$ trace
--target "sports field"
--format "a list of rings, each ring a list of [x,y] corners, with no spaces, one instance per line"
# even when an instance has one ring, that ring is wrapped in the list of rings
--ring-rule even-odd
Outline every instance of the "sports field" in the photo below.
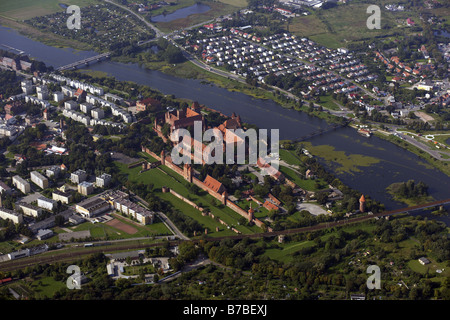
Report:
[[[113,219],[105,223],[107,225],[118,229],[128,234],[134,234],[138,232],[138,230],[132,226],[124,223],[116,219]]]

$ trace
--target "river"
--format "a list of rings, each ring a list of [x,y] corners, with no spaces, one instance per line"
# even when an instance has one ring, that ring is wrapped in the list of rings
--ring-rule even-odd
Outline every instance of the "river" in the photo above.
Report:
[[[270,129],[280,129],[280,139],[295,139],[307,134],[329,126],[325,121],[297,111],[286,109],[273,101],[256,99],[239,92],[233,92],[193,79],[183,79],[168,75],[158,71],[144,69],[135,64],[126,64],[110,61],[100,63],[89,66],[89,69],[106,72],[119,80],[132,81],[160,90],[163,94],[172,94],[177,97],[191,99],[228,115],[234,112],[240,115],[243,121],[254,124],[261,128]],[[450,178],[438,170],[431,167],[423,160],[408,151],[375,136],[365,138],[357,134],[356,130],[348,127],[336,130],[309,140],[314,146],[325,145],[333,146],[335,150],[345,152],[345,156],[359,155],[376,158],[378,162],[365,166],[356,164],[359,171],[347,172],[339,172],[339,165],[332,161],[321,161],[324,165],[349,186],[385,204],[387,209],[397,209],[405,205],[394,201],[385,192],[386,187],[395,182],[400,182],[412,179],[425,182],[429,187],[429,193],[437,200],[449,198]],[[56,67],[97,54],[94,52],[78,51],[71,49],[62,49],[49,47],[27,38],[10,29],[0,27],[0,43],[22,50],[47,64]]]
[[[200,3],[197,3],[191,6],[179,9],[169,14],[163,14],[152,17],[151,20],[153,22],[169,22],[177,19],[184,18],[188,17],[189,15],[196,14],[204,13],[212,9],[208,6]]]

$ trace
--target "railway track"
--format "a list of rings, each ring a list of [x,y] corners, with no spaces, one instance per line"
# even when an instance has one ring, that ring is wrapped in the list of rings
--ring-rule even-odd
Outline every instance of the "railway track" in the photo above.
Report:
[[[285,235],[316,231],[330,228],[339,227],[362,222],[378,217],[379,218],[392,215],[399,214],[431,207],[435,206],[444,205],[450,203],[450,199],[447,199],[416,206],[389,211],[385,212],[332,222],[329,222],[307,227],[252,234],[242,234],[229,236],[215,237],[205,237],[196,239],[182,240],[175,240],[169,241],[169,245],[173,246],[185,241],[193,241],[198,243],[202,241],[219,241],[228,239],[237,240],[245,238],[253,238],[274,237],[280,235]],[[0,263],[0,271],[11,271],[37,264],[49,264],[57,262],[72,261],[82,257],[101,252],[108,252],[141,249],[156,246],[160,246],[165,243],[124,245],[111,247],[109,246],[103,246],[95,247],[77,252],[60,253],[53,255],[48,255],[44,256],[40,255]]]

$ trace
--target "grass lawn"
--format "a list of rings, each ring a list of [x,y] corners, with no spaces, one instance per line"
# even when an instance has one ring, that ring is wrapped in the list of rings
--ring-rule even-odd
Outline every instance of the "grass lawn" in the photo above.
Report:
[[[287,178],[295,183],[301,188],[310,191],[316,191],[320,189],[321,188],[317,188],[316,183],[317,182],[318,182],[320,186],[320,180],[318,180],[302,179],[296,172],[291,169],[284,166],[280,166],[279,169]]]
[[[107,238],[112,240],[115,239],[125,239],[130,238],[151,236],[162,235],[170,235],[171,233],[163,223],[157,220],[154,224],[147,225],[145,226],[132,223],[129,219],[123,217],[119,214],[115,214],[114,218],[137,229],[137,232],[133,234],[129,234],[123,231],[108,225],[104,223],[99,223],[93,224],[90,222],[86,222],[79,225],[73,228],[74,231],[90,230],[91,236],[97,238]]]
[[[435,274],[437,277],[448,276],[450,273],[447,269],[444,263],[438,263],[433,259],[429,257],[426,258],[431,262],[429,264],[423,265],[416,259],[415,260],[411,260],[407,263],[408,267],[412,269],[414,271],[422,274],[426,274],[428,271],[430,275],[431,274]],[[435,271],[439,269],[441,270],[444,269],[444,271],[440,274]]]
[[[34,291],[40,294],[49,298],[52,298],[55,292],[61,289],[66,287],[66,282],[64,282],[68,279],[64,279],[64,281],[57,281],[52,278],[54,277],[39,277],[39,278],[32,282],[31,285]]]
[[[188,182],[181,177],[166,166],[162,166],[140,173],[141,168],[139,167],[129,169],[126,165],[116,162],[116,164],[122,172],[128,174],[128,178],[132,181],[144,183],[152,183],[154,186],[153,192],[158,196],[169,201],[182,212],[179,202],[171,202],[175,197],[170,199],[168,195],[163,193],[161,189],[164,186],[168,187],[184,197],[189,199],[198,205],[206,209],[209,209],[215,216],[220,218],[229,225],[234,227],[238,230],[245,234],[258,232],[262,232],[260,228],[256,226],[250,226],[238,225],[237,222],[241,219],[240,215],[229,208],[219,204],[219,201],[202,190],[198,195],[193,194],[188,188]],[[200,212],[196,219],[193,214],[192,218],[202,223],[199,219],[201,216]],[[183,204],[182,208],[186,208]],[[215,227],[211,230],[215,231]],[[188,211],[192,214],[194,212]]]
[[[292,151],[284,149],[280,149],[280,152],[279,150],[281,160],[282,160],[291,165],[303,166],[303,163],[297,155]]]
[[[51,14],[60,11],[65,11],[65,9],[59,5],[60,3],[68,6],[72,5],[85,6],[98,3],[98,1],[94,0],[14,0],[16,1],[8,0],[4,0],[0,2],[0,15],[17,20],[26,20],[37,16],[41,16]]]
[[[279,244],[280,248],[267,249],[264,254],[265,255],[272,259],[287,263],[293,260],[293,254],[299,250],[306,247],[313,245],[315,243],[312,241],[303,241],[301,242],[291,242],[293,243]]]
[[[332,110],[339,111],[340,109],[338,105],[335,102],[331,94],[327,94],[329,95],[321,96],[320,95],[320,99],[319,104],[323,106],[324,108]]]

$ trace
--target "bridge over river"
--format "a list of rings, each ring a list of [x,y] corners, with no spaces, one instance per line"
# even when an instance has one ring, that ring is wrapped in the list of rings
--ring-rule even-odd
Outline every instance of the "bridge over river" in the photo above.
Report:
[[[66,70],[75,69],[79,66],[82,65],[87,65],[101,61],[109,58],[111,54],[110,52],[106,52],[106,53],[101,54],[91,57],[78,61],[72,63],[67,65],[63,66],[57,68],[56,71],[62,71]]]

